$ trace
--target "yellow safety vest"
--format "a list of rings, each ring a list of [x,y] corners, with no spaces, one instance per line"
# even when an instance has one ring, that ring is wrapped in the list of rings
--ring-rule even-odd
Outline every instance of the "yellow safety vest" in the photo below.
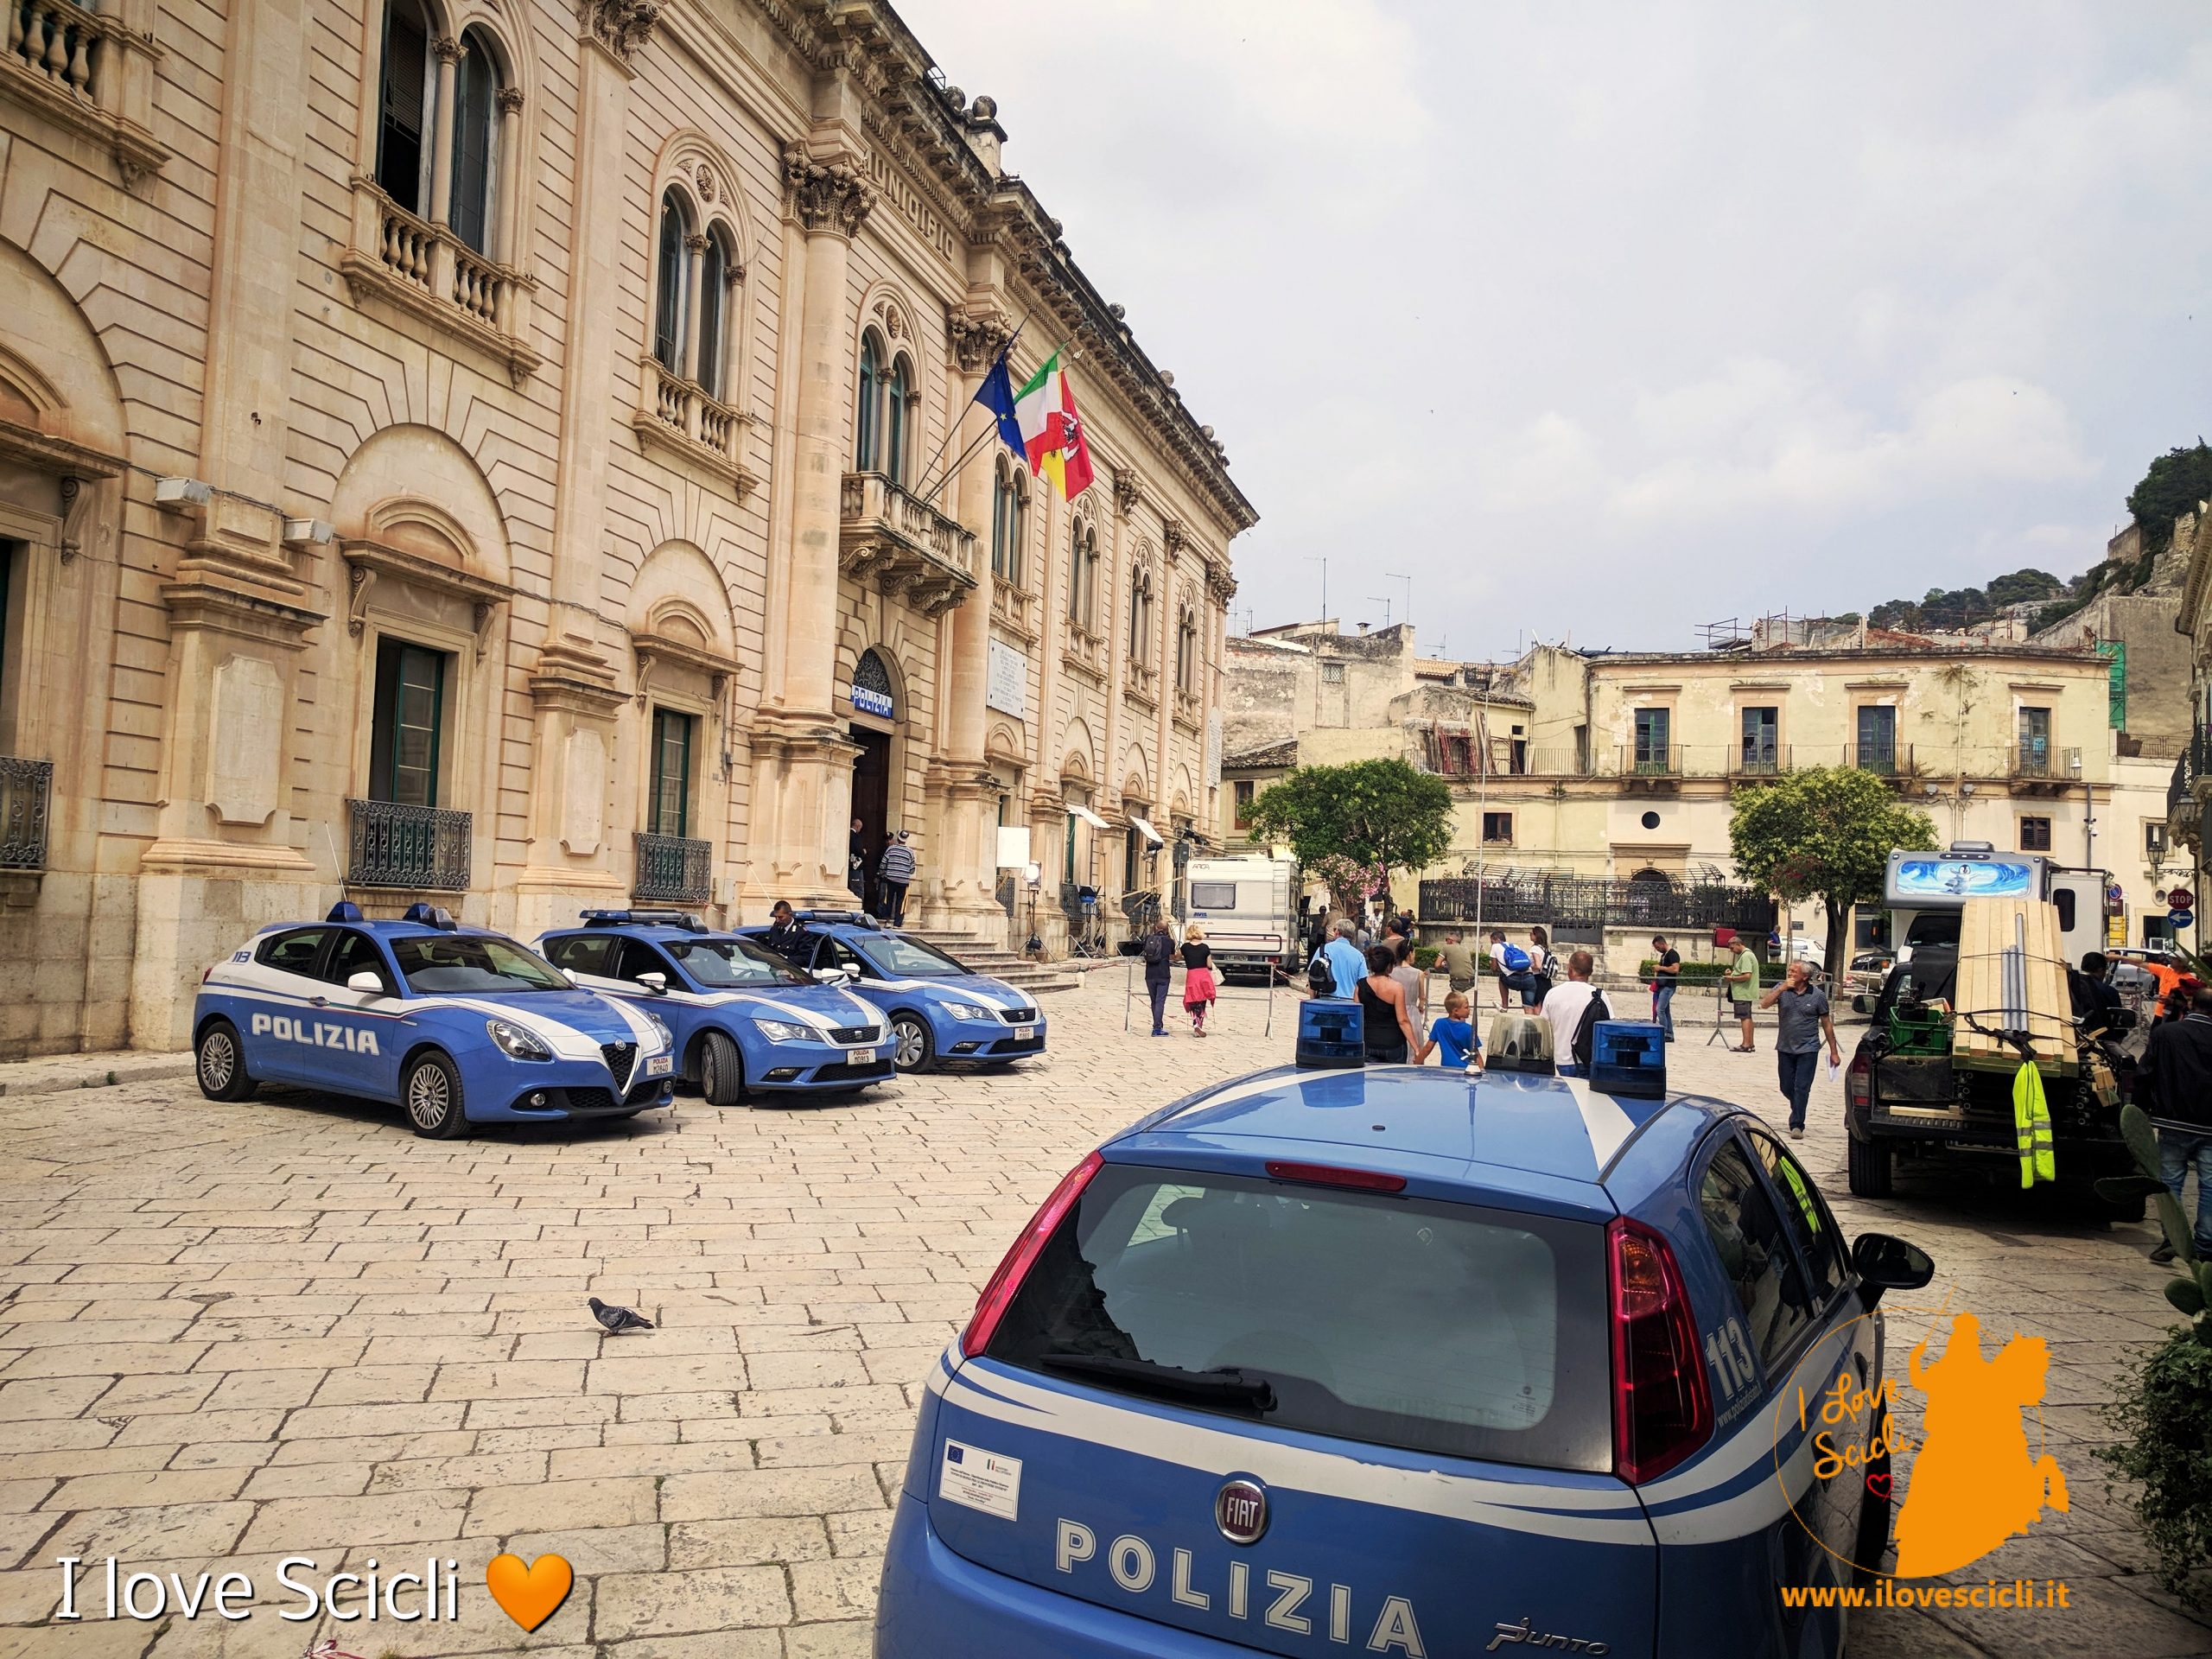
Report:
[[[2032,1062],[2023,1064],[2016,1074],[2012,1092],[2017,1147],[2022,1189],[2031,1187],[2037,1181],[2055,1182],[2055,1156],[2052,1125],[2039,1072]]]

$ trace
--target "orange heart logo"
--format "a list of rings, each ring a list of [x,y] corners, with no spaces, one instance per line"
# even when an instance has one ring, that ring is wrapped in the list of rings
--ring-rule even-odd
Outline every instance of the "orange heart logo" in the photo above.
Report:
[[[574,1572],[569,1563],[562,1555],[548,1553],[526,1564],[512,1553],[494,1556],[486,1567],[486,1586],[494,1600],[524,1631],[534,1631],[563,1604],[574,1585]]]

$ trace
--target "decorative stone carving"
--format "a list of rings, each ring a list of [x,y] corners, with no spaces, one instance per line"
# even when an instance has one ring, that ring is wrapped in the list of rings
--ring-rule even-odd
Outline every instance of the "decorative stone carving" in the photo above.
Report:
[[[499,89],[495,100],[498,109],[505,115],[518,115],[524,106],[524,94],[519,87],[505,86]]]
[[[994,310],[980,317],[955,313],[947,315],[947,340],[962,372],[978,375],[986,370],[1003,349],[1013,334],[1011,321],[1003,312]]]
[[[1187,528],[1179,518],[1169,518],[1163,523],[1163,540],[1170,556],[1179,553],[1188,542]]]
[[[637,49],[647,41],[664,10],[658,0],[579,0],[580,34],[583,39],[594,41],[626,67]]]
[[[442,35],[431,42],[431,53],[442,63],[457,64],[465,54],[464,48],[456,38]]]
[[[1134,467],[1116,466],[1112,468],[1115,511],[1119,517],[1126,518],[1144,499],[1144,488]]]
[[[234,654],[226,658],[213,673],[208,746],[207,802],[220,823],[258,827],[267,822],[278,805],[281,740],[285,724],[286,698],[283,677],[269,659]]]
[[[712,168],[703,162],[697,164],[694,175],[694,181],[702,202],[710,204],[715,201],[716,194],[716,181]]]
[[[808,232],[830,231],[849,238],[856,234],[875,203],[875,194],[852,159],[816,161],[802,144],[793,143],[785,149],[784,160],[786,210]]]

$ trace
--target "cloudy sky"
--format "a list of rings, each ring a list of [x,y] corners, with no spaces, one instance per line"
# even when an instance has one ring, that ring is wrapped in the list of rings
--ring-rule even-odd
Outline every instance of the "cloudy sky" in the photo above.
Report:
[[[1075,256],[1220,436],[1263,522],[1236,543],[1238,626],[1316,615],[1325,556],[1330,611],[1351,623],[1403,619],[1408,587],[1425,645],[1503,655],[1529,635],[1617,647],[1691,648],[1696,624],[1736,614],[1839,612],[2033,564],[2069,576],[2098,558],[2149,458],[2212,427],[2212,14],[2192,0],[2091,3],[1474,3],[1411,0],[1103,0],[1042,11],[1029,0],[899,0],[901,12],[956,85],[999,99],[1007,160],[1065,223]]]

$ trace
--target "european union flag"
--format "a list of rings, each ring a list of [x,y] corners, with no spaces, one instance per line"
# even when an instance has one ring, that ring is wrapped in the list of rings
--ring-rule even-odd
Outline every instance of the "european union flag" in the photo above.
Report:
[[[1011,384],[1008,357],[1013,341],[1009,340],[986,373],[974,401],[993,413],[1001,438],[1018,456],[1027,452],[1017,415],[1015,394]]]

